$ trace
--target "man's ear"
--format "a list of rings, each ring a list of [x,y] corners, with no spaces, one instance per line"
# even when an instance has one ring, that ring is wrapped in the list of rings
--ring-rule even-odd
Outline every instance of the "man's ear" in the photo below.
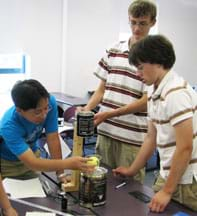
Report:
[[[152,26],[154,26],[156,22],[156,19],[155,19],[151,21],[152,23],[151,27]]]
[[[23,111],[21,108],[17,107],[16,106],[16,110],[19,114],[20,113]]]

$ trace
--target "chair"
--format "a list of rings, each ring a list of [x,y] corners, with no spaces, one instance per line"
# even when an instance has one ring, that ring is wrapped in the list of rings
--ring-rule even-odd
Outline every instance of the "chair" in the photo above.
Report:
[[[58,117],[63,117],[64,110],[63,109],[61,106],[57,105],[58,113]]]
[[[76,108],[75,106],[71,106],[64,111],[62,116],[64,120],[64,122],[73,124],[75,120],[75,114]],[[67,130],[69,131],[65,130],[67,131],[62,131],[60,134],[63,139],[72,151],[73,145],[73,130]]]
[[[64,111],[63,116],[65,122],[72,123],[74,122],[75,118],[76,107],[74,106],[70,106],[69,108]]]

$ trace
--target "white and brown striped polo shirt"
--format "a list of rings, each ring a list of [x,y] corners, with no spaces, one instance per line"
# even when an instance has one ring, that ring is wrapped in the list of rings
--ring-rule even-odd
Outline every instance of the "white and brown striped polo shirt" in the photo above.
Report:
[[[148,97],[148,116],[155,126],[157,131],[157,146],[159,151],[160,157],[160,166],[161,164],[160,172],[161,176],[166,179],[169,173],[172,157],[175,150],[176,146],[175,134],[173,126],[178,123],[189,118],[193,118],[193,148],[192,157],[190,161],[189,165],[181,179],[180,184],[191,184],[194,176],[197,181],[197,94],[192,88],[184,79],[173,72],[168,72],[163,79],[153,94]]]
[[[141,98],[147,87],[145,86],[136,74],[134,70],[131,66],[128,61],[128,40],[126,41],[120,42],[107,51],[105,56],[101,59],[95,73],[95,75],[106,82],[106,87],[103,99],[101,105],[100,111],[106,111],[111,109],[115,109],[133,102]],[[141,146],[144,139],[145,134],[147,131],[147,113],[139,112],[132,114],[124,115],[117,117],[111,118],[102,123],[98,127],[98,133],[111,138],[125,142],[132,145]]]

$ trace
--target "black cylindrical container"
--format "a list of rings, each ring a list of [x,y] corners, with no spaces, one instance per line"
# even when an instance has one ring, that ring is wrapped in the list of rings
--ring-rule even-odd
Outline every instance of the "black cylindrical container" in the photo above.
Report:
[[[62,191],[63,192],[61,192],[58,194],[61,200],[61,208],[62,212],[67,212],[67,202],[68,202],[66,193]]]
[[[94,112],[88,111],[84,111],[82,112],[78,112],[77,115],[77,135],[83,137],[90,136],[94,135]]]
[[[79,204],[82,206],[89,208],[93,207],[98,206],[104,205],[106,202],[106,195],[107,179],[106,177],[107,171],[108,170],[102,167],[96,167],[94,172],[92,174],[86,173],[81,173],[80,179],[79,198]]]

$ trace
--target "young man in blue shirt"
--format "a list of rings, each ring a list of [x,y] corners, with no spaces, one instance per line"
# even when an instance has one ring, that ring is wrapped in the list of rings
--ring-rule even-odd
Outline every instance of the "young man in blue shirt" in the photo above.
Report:
[[[30,79],[28,80],[20,81],[15,84],[11,92],[12,97],[14,104],[14,106],[7,110],[1,120],[0,125],[0,135],[3,139],[1,146],[1,174],[3,178],[10,177],[21,179],[26,179],[36,177],[37,175],[35,171],[56,171],[57,177],[63,173],[64,169],[78,169],[84,171],[91,170],[93,167],[86,164],[88,159],[80,157],[72,157],[62,160],[61,157],[61,153],[60,142],[58,133],[57,112],[57,107],[55,98],[49,94],[42,84],[35,80]],[[51,157],[51,159],[46,159],[40,158],[40,152],[37,142],[42,132],[45,132],[47,142]]]

